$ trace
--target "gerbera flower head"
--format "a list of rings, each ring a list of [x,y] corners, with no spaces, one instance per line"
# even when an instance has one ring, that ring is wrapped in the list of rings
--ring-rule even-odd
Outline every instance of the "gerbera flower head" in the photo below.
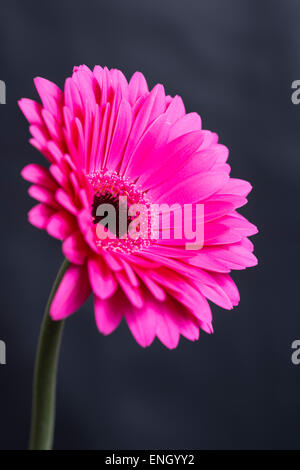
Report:
[[[74,68],[72,77],[66,79],[63,92],[51,81],[37,77],[35,82],[42,104],[24,98],[18,103],[30,125],[31,142],[49,161],[48,167],[32,163],[23,169],[22,176],[31,183],[29,194],[39,202],[29,213],[29,221],[61,241],[64,255],[71,263],[56,293],[49,312],[53,320],[60,320],[72,314],[93,293],[96,324],[103,334],[112,333],[124,316],[136,341],[143,346],[149,346],[156,337],[169,348],[177,347],[180,334],[193,341],[199,338],[199,328],[210,334],[213,330],[209,301],[229,310],[239,303],[238,289],[229,274],[234,269],[244,269],[257,263],[249,237],[258,230],[236,211],[246,203],[251,187],[247,181],[230,178],[230,167],[227,162],[228,149],[218,142],[218,134],[202,129],[200,116],[196,113],[186,113],[182,99],[166,95],[163,85],[158,84],[150,92],[143,74],[136,72],[128,83],[121,71],[97,66],[91,71],[86,65]],[[192,225],[201,222],[202,243],[188,244],[190,237],[185,233],[178,237],[178,227],[185,218]],[[200,218],[195,218],[194,205],[204,208]],[[183,206],[193,209],[182,213]],[[164,215],[167,222],[160,224]]]

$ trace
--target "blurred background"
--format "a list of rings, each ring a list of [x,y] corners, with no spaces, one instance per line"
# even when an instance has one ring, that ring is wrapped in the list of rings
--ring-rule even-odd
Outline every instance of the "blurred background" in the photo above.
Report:
[[[43,157],[28,144],[28,126],[17,106],[20,97],[38,98],[32,81],[35,76],[43,76],[62,86],[74,65],[85,64],[91,67],[98,64],[121,69],[128,78],[138,69],[144,73],[151,87],[158,82],[163,83],[168,94],[181,94],[188,110],[201,114],[204,128],[218,132],[222,143],[229,147],[232,176],[250,180],[254,189],[242,213],[259,227],[260,233],[253,238],[259,260],[259,267],[233,273],[241,294],[241,304],[230,312],[213,306],[215,335],[210,336],[203,333],[195,344],[182,339],[177,350],[169,351],[156,340],[152,347],[145,350],[138,346],[123,323],[114,334],[105,338],[96,331],[91,301],[66,322],[60,360],[55,449],[277,449],[299,448],[300,393],[300,367],[291,363],[292,341],[300,339],[299,284],[299,233],[300,107],[291,103],[291,82],[300,78],[300,3],[296,0],[163,0],[57,1],[46,2],[11,0],[0,4],[0,77],[7,85],[7,104],[0,106],[1,156],[0,160],[1,222],[1,290],[0,337],[7,345],[7,365],[0,365],[0,449],[21,449],[27,447],[30,418],[32,374],[37,341],[44,308],[54,278],[62,260],[60,243],[27,223],[27,212],[35,203],[26,193],[28,184],[20,178],[20,170],[29,162],[43,163]]]

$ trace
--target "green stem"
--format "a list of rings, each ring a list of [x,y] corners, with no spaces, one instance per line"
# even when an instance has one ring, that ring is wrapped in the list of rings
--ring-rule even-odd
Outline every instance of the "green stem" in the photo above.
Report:
[[[43,322],[41,328],[35,366],[33,390],[33,398],[30,445],[30,450],[50,450],[52,447],[54,430],[56,381],[58,358],[62,333],[64,324],[64,320],[60,321],[52,321],[49,314],[50,307],[55,294],[62,279],[70,263],[65,259],[61,266],[54,283],[46,306]]]

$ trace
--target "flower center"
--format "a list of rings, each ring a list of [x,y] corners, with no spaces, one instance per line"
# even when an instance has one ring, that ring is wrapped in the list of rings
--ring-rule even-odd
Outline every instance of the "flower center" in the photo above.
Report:
[[[122,177],[115,172],[100,170],[86,176],[94,192],[91,214],[95,228],[96,242],[97,246],[115,251],[120,251],[129,253],[150,245],[151,241],[151,206],[145,194],[137,188],[135,184]]]
[[[101,192],[95,193],[92,206],[92,215],[94,218],[93,223],[96,224],[101,223],[104,227],[111,228],[112,233],[118,238],[121,238],[127,231],[130,224],[132,220],[132,217],[128,215],[127,205],[124,199],[111,194],[111,193],[107,191],[105,192]],[[120,224],[120,220],[122,217],[121,213],[125,219],[125,224]],[[113,209],[110,213],[109,210],[105,210],[105,208],[109,209],[109,205]]]

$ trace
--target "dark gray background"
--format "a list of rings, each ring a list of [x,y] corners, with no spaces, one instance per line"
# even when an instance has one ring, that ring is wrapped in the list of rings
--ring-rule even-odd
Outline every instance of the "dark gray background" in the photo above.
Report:
[[[0,449],[26,448],[28,437],[33,361],[42,314],[51,285],[62,259],[59,243],[27,223],[27,212],[34,204],[26,193],[28,185],[18,176],[22,167],[31,162],[43,162],[42,156],[28,144],[28,127],[16,104],[20,97],[36,97],[32,81],[37,74],[62,85],[74,65],[85,63],[90,66],[97,64],[120,68],[128,77],[136,70],[142,70],[151,86],[161,81],[169,94],[181,93],[188,111],[197,111],[203,118],[204,127],[219,132],[221,141],[231,149],[232,176],[250,180],[254,187],[249,203],[241,212],[259,227],[260,233],[254,239],[260,266],[233,274],[241,293],[241,304],[230,313],[213,306],[215,334],[211,337],[203,333],[196,344],[182,339],[176,351],[169,351],[157,342],[146,351],[137,345],[124,324],[110,337],[99,335],[94,323],[92,306],[89,302],[66,323],[60,361],[55,448],[60,449],[180,449],[299,448],[300,397],[300,368],[291,364],[291,342],[300,337],[299,286],[299,233],[300,107],[291,103],[291,81],[300,78],[300,3],[296,0],[196,0],[22,1],[10,0],[0,4],[0,78],[7,84],[7,104],[0,106],[1,167],[0,172],[1,208],[1,293],[0,338],[7,343],[7,366],[0,366]]]

